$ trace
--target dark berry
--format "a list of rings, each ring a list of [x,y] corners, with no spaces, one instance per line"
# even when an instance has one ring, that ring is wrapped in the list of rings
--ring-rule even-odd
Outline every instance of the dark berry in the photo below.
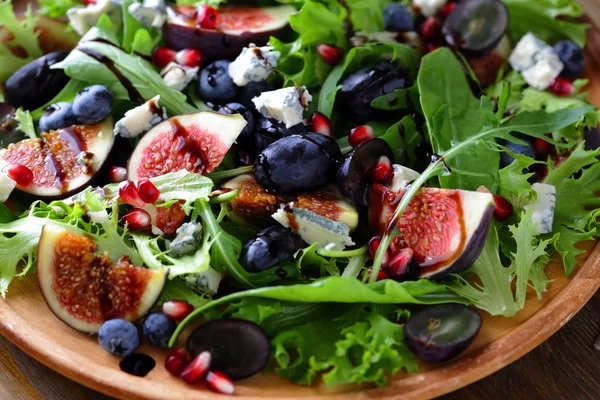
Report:
[[[415,29],[414,21],[412,11],[407,7],[394,3],[385,8],[383,12],[384,23],[386,31],[399,32],[403,32],[414,31]]]
[[[124,357],[133,353],[140,346],[140,338],[137,328],[132,323],[122,319],[113,319],[103,323],[98,333],[98,341],[102,348],[113,355]]]
[[[240,264],[249,272],[254,273],[263,271],[275,266],[290,257],[300,249],[305,247],[305,243],[290,229],[279,225],[275,225],[267,228],[260,232],[246,243],[243,248],[240,257]]]
[[[71,103],[65,102],[60,102],[51,105],[46,108],[44,113],[41,117],[39,123],[39,130],[42,132],[50,132],[50,130],[55,130],[68,127],[77,123],[73,111],[73,107]]]
[[[167,317],[163,312],[154,312],[147,316],[143,323],[142,332],[145,338],[153,345],[159,347],[167,348],[170,339],[177,326],[176,322]]]
[[[210,64],[200,71],[198,89],[201,96],[204,100],[220,104],[230,101],[237,96],[239,89],[235,84],[229,75],[228,68],[229,70],[230,61],[224,60],[219,60]]]
[[[76,95],[73,105],[73,112],[78,123],[83,124],[95,124],[100,122],[112,113],[113,94],[109,89],[101,85],[94,85],[84,89]]]
[[[301,123],[289,128],[286,127],[284,123],[276,120],[267,118],[261,115],[256,124],[254,138],[254,151],[258,153],[265,149],[269,145],[282,138],[296,134],[303,134],[307,133],[307,129],[305,125]]]
[[[565,78],[573,80],[579,78],[583,72],[585,65],[584,52],[577,44],[569,40],[563,40],[558,42],[554,46],[554,51],[559,57],[564,64],[564,68],[560,75]]]
[[[508,142],[504,146],[514,153],[517,154],[521,154],[531,158],[535,158],[535,150],[531,144],[527,142],[527,144],[525,145]],[[515,159],[508,153],[502,152],[500,156],[500,163],[501,169],[511,164]]]

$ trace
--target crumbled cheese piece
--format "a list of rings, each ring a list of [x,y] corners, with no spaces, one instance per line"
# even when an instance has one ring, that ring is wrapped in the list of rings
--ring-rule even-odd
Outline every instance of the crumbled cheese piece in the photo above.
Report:
[[[136,137],[143,133],[148,131],[153,127],[167,118],[166,108],[159,108],[160,95],[158,95],[147,102],[126,112],[123,118],[116,123],[114,129],[114,136],[119,135],[123,137],[130,138]]]
[[[542,234],[551,233],[552,229],[556,199],[556,188],[552,185],[541,183],[534,183],[532,186],[533,190],[537,193],[537,198],[535,202],[528,203],[523,207],[527,210],[533,208],[532,222],[536,227],[536,232]]]
[[[87,214],[92,222],[102,224],[108,222],[109,218],[108,212],[106,210],[102,210],[100,211],[88,211]]]
[[[394,174],[393,179],[389,187],[392,192],[397,192],[406,187],[410,183],[419,177],[420,175],[418,172],[411,169],[394,163],[393,168]]]
[[[266,118],[273,118],[285,124],[287,128],[297,125],[303,122],[303,115],[309,104],[313,99],[305,87],[288,87],[273,91],[265,92],[252,100],[257,110]]]
[[[178,257],[195,252],[202,244],[202,224],[195,222],[188,222],[190,223],[185,223],[178,228],[176,232],[177,234],[174,240],[169,244],[170,252],[169,254],[174,257]]]
[[[197,76],[200,67],[189,67],[181,65],[174,62],[170,62],[161,72],[161,76],[168,87],[175,90],[179,91],[183,91],[193,79]]]
[[[243,49],[239,56],[229,65],[229,75],[237,86],[245,86],[251,82],[261,82],[266,80],[276,66],[281,54],[270,46],[257,47],[256,45],[250,43],[249,47]]]
[[[293,202],[282,207],[271,216],[283,226],[289,227],[297,233],[306,243],[311,244],[318,243],[317,248],[319,249],[326,248],[330,250],[342,250],[349,246],[354,245],[354,243],[349,235],[349,226],[344,223],[338,222],[321,216],[315,213],[305,209],[293,207]]]
[[[443,7],[444,7],[448,0],[413,0],[413,4],[419,7],[422,13],[425,17],[429,17],[433,16]]]
[[[147,27],[161,28],[168,19],[166,7],[164,0],[146,0],[141,3],[132,3],[128,8],[129,13],[138,21]]]
[[[209,267],[207,270],[202,273],[198,274],[192,274],[186,275],[184,279],[187,286],[193,291],[200,294],[206,293],[211,295],[217,293],[220,283],[224,276],[212,268]]]
[[[2,203],[8,200],[9,197],[15,188],[16,186],[16,182],[5,174],[0,174],[0,202]]]
[[[76,32],[81,36],[88,32],[90,29],[96,25],[102,15],[108,14],[112,20],[120,26],[121,20],[121,5],[119,1],[115,0],[99,0],[94,4],[90,4],[84,8],[80,7],[72,8],[67,11],[67,16],[71,25]]]
[[[531,86],[539,90],[545,90],[560,73],[564,67],[564,65],[551,47],[531,33],[527,33],[519,42],[509,57],[509,63],[513,69],[521,72],[526,82]]]

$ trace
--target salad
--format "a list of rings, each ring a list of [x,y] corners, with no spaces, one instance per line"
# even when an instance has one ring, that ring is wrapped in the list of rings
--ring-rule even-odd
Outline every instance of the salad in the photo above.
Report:
[[[523,309],[527,296],[542,298],[550,283],[544,269],[554,253],[563,260],[565,276],[573,274],[580,252],[575,244],[597,237],[600,178],[600,114],[583,93],[586,31],[581,8],[572,0],[343,0],[256,1],[194,0],[39,0],[40,10],[16,14],[10,0],[0,0],[0,84],[0,294],[8,297],[13,279],[34,273],[49,309],[70,328],[98,336],[99,345],[143,376],[154,366],[139,368],[141,341],[165,349],[165,369],[188,383],[206,382],[217,392],[233,394],[234,382],[264,371],[276,373],[301,386],[321,378],[326,385],[366,384],[383,385],[397,372],[417,373],[420,363],[440,363],[453,359],[468,347],[480,330],[483,313],[510,318]]]

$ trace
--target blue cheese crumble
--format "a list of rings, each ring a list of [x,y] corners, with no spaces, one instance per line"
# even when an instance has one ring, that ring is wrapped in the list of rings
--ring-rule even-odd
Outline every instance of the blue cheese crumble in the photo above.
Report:
[[[177,230],[176,233],[177,234],[173,241],[169,243],[170,252],[169,254],[174,257],[180,257],[194,252],[202,246],[202,225],[197,222],[190,222],[182,224]]]
[[[132,3],[128,8],[129,13],[138,21],[145,26],[149,28],[153,27],[156,28],[161,28],[168,19],[166,5],[164,0],[144,0],[143,3]]]
[[[270,46],[257,47],[256,45],[250,43],[249,47],[244,48],[240,54],[229,66],[228,72],[234,83],[238,86],[245,86],[251,82],[261,82],[266,80],[276,66],[281,54]]]
[[[204,294],[213,295],[217,293],[220,283],[223,278],[222,274],[221,274],[212,268],[209,267],[206,271],[198,274],[190,274],[185,276],[184,280],[187,286],[193,291],[199,294]]]
[[[530,32],[525,35],[519,42],[509,57],[509,63],[513,69],[522,73],[524,79],[530,86],[539,90],[545,90],[560,73],[563,69],[564,65],[550,46]]]
[[[161,76],[166,85],[173,90],[182,91],[192,82],[197,75],[200,67],[189,67],[178,64],[174,62],[170,62],[161,72]]]
[[[148,131],[153,127],[167,118],[166,108],[159,108],[160,95],[158,95],[147,102],[126,112],[123,118],[116,123],[114,129],[114,136],[118,135],[127,138],[131,138],[136,137],[143,133]]]
[[[309,104],[313,99],[305,87],[300,87],[289,87],[267,92],[263,92],[260,96],[256,97],[252,100],[256,108],[264,117],[275,119],[285,124],[287,128],[297,125],[303,122],[303,115]]]
[[[535,202],[530,202],[524,206],[525,210],[533,208],[532,222],[536,227],[536,232],[542,234],[551,233],[552,229],[556,199],[556,188],[552,185],[541,183],[535,183],[531,186],[538,196]]]
[[[90,29],[96,25],[102,15],[107,14],[115,24],[117,26],[121,24],[121,5],[119,1],[115,0],[98,0],[95,4],[91,4],[86,7],[82,7],[72,8],[67,11],[67,17],[74,30],[81,36],[85,35]]]
[[[296,207],[293,207],[293,202],[283,206],[275,213],[271,217],[285,227],[289,227],[295,232],[307,243],[311,245],[317,243],[317,249],[325,248],[328,250],[338,251],[343,250],[348,246],[354,245],[349,233],[350,229],[347,224],[328,219],[308,210]]]

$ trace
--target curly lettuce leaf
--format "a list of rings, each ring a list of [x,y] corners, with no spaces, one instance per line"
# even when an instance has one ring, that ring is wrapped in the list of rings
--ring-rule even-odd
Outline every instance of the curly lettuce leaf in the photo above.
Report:
[[[507,7],[509,12],[509,24],[508,31],[512,39],[515,43],[528,32],[532,32],[541,39],[547,42],[552,43],[561,39],[569,39],[577,43],[580,47],[584,47],[586,40],[586,31],[590,25],[578,23],[577,18],[583,16],[584,12],[580,5],[575,0],[503,0]]]
[[[24,133],[27,137],[33,139],[37,138],[34,125],[32,116],[29,111],[25,111],[21,108],[18,108],[15,114],[15,119],[18,123],[17,129]]]
[[[310,89],[322,85],[332,68],[332,67],[319,57],[316,50],[316,46],[321,43],[325,43],[347,49],[349,44],[344,26],[344,22],[347,16],[347,10],[334,0],[306,0],[300,11],[290,17],[290,26],[298,35],[297,39],[289,43],[285,43],[272,36],[269,43],[277,51],[281,52],[281,57],[278,63],[277,70],[285,79],[285,85],[305,86]]]
[[[47,16],[51,18],[55,18],[66,17],[68,10],[72,8],[79,7],[84,5],[82,1],[78,0],[39,0],[38,2],[40,6],[39,13],[40,15]]]

